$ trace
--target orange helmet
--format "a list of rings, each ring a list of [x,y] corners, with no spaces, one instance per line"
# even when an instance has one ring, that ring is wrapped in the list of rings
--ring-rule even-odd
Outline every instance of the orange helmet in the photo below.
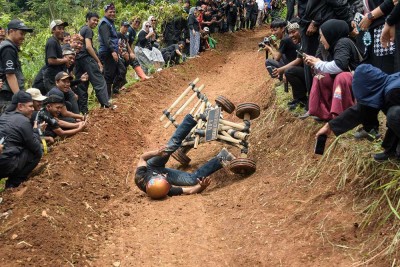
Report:
[[[161,175],[157,175],[152,177],[149,181],[146,186],[146,192],[149,197],[153,199],[160,199],[165,197],[168,193],[171,187],[171,186],[165,178]]]

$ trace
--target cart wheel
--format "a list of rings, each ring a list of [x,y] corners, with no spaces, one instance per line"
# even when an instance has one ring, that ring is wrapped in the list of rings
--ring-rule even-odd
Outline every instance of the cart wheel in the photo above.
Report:
[[[234,173],[236,174],[249,175],[255,172],[256,170],[256,165],[255,161],[252,160],[247,158],[238,158],[233,160],[232,160],[230,164],[230,170]]]
[[[235,105],[229,100],[223,96],[218,96],[216,100],[215,101],[218,106],[222,108],[222,110],[230,114],[235,110]]]
[[[240,104],[239,104],[236,110],[236,116],[240,118],[240,119],[244,119],[244,115],[247,114],[251,115],[250,116],[250,120],[258,118],[260,114],[260,108],[257,104],[253,103],[242,103]]]
[[[186,166],[190,163],[191,159],[183,152],[182,148],[177,149],[172,155],[172,157],[184,166]]]

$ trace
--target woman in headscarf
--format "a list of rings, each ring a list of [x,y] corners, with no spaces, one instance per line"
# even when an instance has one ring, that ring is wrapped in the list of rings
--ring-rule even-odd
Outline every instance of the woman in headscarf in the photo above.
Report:
[[[200,46],[200,27],[199,23],[197,19],[199,12],[196,7],[192,7],[189,12],[188,23],[189,30],[190,34],[190,57],[198,57],[199,50]]]
[[[159,36],[157,32],[157,20],[154,16],[150,15],[147,21],[150,22],[152,27],[151,26],[150,31],[153,31],[154,33],[150,40],[151,40],[152,46],[157,48],[158,50],[160,47],[160,43]]]
[[[320,59],[309,55],[305,55],[305,63],[313,68],[318,73],[314,76],[309,99],[309,114],[317,117],[323,120],[329,120],[335,117],[354,104],[351,88],[352,78],[352,72],[360,64],[362,57],[353,41],[348,38],[349,32],[349,26],[345,21],[333,19],[327,21],[320,26],[320,41],[328,56],[326,62]]]
[[[151,21],[148,21],[143,23],[142,29],[139,33],[137,42],[134,51],[137,58],[143,70],[148,73],[149,68],[154,67],[155,70],[159,71],[163,70],[161,68],[164,64],[164,60],[160,51],[152,45],[152,39],[155,35],[155,32],[151,30],[152,26]]]
[[[383,161],[395,156],[399,159],[400,153],[400,148],[399,144],[400,136],[400,72],[389,75],[377,68],[369,64],[362,64],[355,70],[353,81],[353,91],[357,104],[350,108],[328,123],[318,131],[317,136],[322,135],[327,135],[332,132],[337,136],[342,134],[354,128],[368,119],[368,112],[372,109],[379,113],[380,109],[385,114],[388,128],[382,144],[384,151],[374,155],[374,159],[378,161]]]

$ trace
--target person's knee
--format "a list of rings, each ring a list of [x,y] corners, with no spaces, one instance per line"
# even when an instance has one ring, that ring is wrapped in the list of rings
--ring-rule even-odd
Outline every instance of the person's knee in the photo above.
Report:
[[[387,123],[389,128],[399,128],[400,131],[400,106],[394,106],[390,108],[389,109],[386,116],[387,116]]]

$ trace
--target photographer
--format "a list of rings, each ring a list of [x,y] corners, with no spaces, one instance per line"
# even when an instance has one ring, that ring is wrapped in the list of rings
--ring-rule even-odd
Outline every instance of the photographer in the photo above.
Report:
[[[46,128],[43,134],[46,140],[50,140],[57,137],[68,137],[73,135],[83,130],[86,126],[86,122],[84,121],[72,123],[59,119],[61,112],[65,105],[64,99],[59,96],[55,95],[50,95],[44,102],[44,107],[39,111],[34,113],[33,117],[40,124],[44,122],[47,124]]]
[[[42,152],[37,124],[35,122],[33,129],[29,120],[31,117],[34,109],[31,95],[21,90],[12,96],[11,105],[8,106],[5,113],[0,118],[0,136],[5,138],[3,150],[0,156],[0,178],[8,177],[5,186],[7,188],[12,188],[18,186],[27,179],[29,174],[38,164],[42,156]]]
[[[273,59],[266,59],[265,65],[271,76],[271,77],[275,78],[274,77],[271,70],[281,67],[296,59],[297,55],[296,51],[298,48],[298,44],[295,44],[290,37],[285,34],[285,30],[288,23],[280,19],[276,19],[271,24],[271,31],[273,36],[275,36],[276,40],[281,40],[279,46],[276,51],[275,41],[271,35],[268,42],[264,42],[264,48],[267,52],[271,54]],[[280,80],[282,80],[282,73],[279,77]]]

